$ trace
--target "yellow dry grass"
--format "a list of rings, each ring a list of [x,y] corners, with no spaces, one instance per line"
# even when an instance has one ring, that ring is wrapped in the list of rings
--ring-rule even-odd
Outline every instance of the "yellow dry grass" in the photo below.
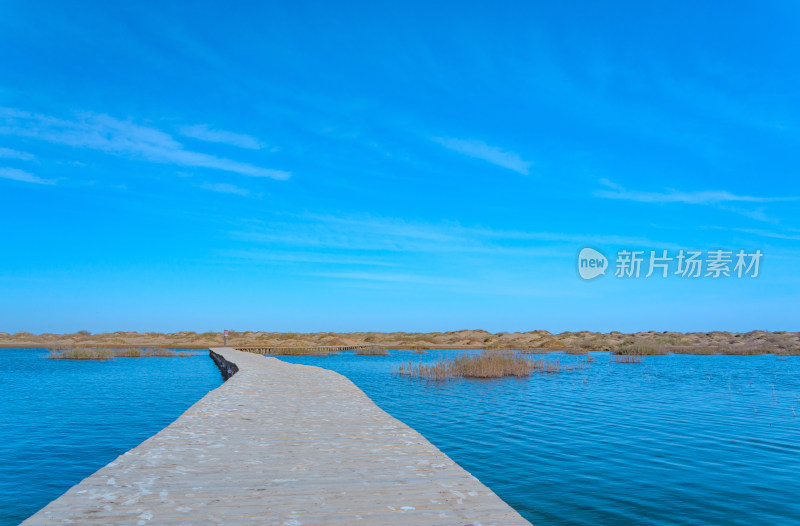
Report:
[[[487,351],[478,354],[458,356],[439,360],[431,364],[410,362],[397,370],[398,374],[434,380],[443,380],[453,378],[479,378],[526,377],[536,371],[548,373],[558,373],[561,368],[560,362],[541,359],[536,359],[511,351]]]
[[[49,351],[48,359],[71,360],[97,360],[102,361],[117,358],[167,357],[182,357],[193,356],[197,354],[193,352],[175,351],[160,348],[156,349],[114,349],[82,348],[76,348],[74,349],[55,349]]]
[[[626,349],[649,348],[643,355],[671,353],[694,354],[755,354],[772,353],[782,355],[800,354],[800,333],[753,331],[747,333],[709,332],[705,333],[643,332],[626,334],[621,332],[595,333],[584,331],[553,334],[547,331],[536,331],[509,333],[491,333],[480,330],[421,333],[394,332],[390,333],[364,332],[340,333],[325,332],[309,333],[286,333],[251,331],[231,331],[228,340],[229,346],[278,347],[307,347],[366,345],[392,349],[430,349],[443,348],[466,349],[503,349],[530,352],[543,352],[558,350],[580,354],[587,351],[607,351],[627,353]],[[221,332],[180,332],[164,334],[156,333],[119,332],[98,334],[81,331],[70,334],[0,333],[0,347],[15,348],[92,348],[96,349],[129,348],[191,348],[204,349],[222,345],[223,339]]]

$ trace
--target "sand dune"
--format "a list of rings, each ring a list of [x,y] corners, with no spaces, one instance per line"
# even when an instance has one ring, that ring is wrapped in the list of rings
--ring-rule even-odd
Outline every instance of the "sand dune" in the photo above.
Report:
[[[390,333],[368,332],[336,333],[331,332],[301,333],[253,332],[230,332],[228,344],[234,346],[322,346],[367,344],[401,348],[461,348],[543,350],[565,350],[571,353],[580,353],[596,350],[613,351],[627,353],[632,350],[637,354],[685,353],[690,354],[765,354],[800,354],[800,333],[755,331],[744,333],[714,332],[700,333],[660,332],[643,332],[627,334],[618,332],[600,333],[584,331],[553,334],[544,330],[510,333],[491,333],[481,330],[462,330],[460,331],[420,333],[394,332]],[[222,332],[178,332],[174,333],[122,332],[95,334],[83,331],[72,334],[33,334],[24,332],[13,334],[0,332],[0,348],[48,348],[135,347],[204,348],[221,345],[223,339]]]

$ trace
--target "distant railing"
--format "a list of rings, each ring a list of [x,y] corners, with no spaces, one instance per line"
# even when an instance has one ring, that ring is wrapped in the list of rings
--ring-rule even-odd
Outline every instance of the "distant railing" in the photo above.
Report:
[[[232,346],[234,349],[242,351],[265,355],[322,354],[326,354],[335,353],[341,351],[376,350],[380,349],[385,350],[411,350],[415,351],[436,350],[449,350],[454,349],[458,350],[469,349],[476,350],[487,349],[487,346],[467,345],[432,345],[386,344],[360,344],[354,345],[312,346]]]
[[[275,354],[279,355],[283,354],[304,353],[328,353],[371,348],[376,347],[373,345],[341,345],[337,346],[246,346],[242,347],[238,346],[232,348],[241,351],[267,355],[271,354]]]

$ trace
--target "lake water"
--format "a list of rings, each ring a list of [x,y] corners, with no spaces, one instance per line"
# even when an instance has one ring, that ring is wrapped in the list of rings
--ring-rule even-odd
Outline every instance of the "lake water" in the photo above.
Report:
[[[352,380],[383,409],[413,427],[538,526],[555,525],[644,524],[649,525],[800,524],[800,357],[748,356],[662,356],[646,358],[642,364],[614,364],[607,353],[593,353],[593,363],[586,363],[586,357],[551,354],[545,357],[581,367],[555,374],[536,374],[526,379],[427,381],[393,375],[398,365],[471,351],[431,351],[425,355],[394,351],[388,356],[357,356],[350,352],[324,357],[282,357],[288,362],[318,365],[340,372]],[[169,424],[189,406],[222,381],[209,357],[120,359],[107,362],[54,361],[41,358],[42,351],[2,350],[3,396],[0,400],[0,524],[15,524],[100,467]]]
[[[323,366],[347,376],[386,411],[411,426],[474,475],[537,526],[623,524],[662,525],[800,524],[800,357],[748,356],[649,356],[640,364],[615,364],[607,353],[593,353],[594,363],[557,374],[535,374],[528,379],[474,380],[430,382],[393,375],[391,371],[409,360],[429,360],[454,353],[433,351],[423,355],[393,352],[390,356],[355,356],[350,353],[321,357],[284,357],[285,361]],[[569,365],[584,361],[586,357],[552,354],[544,356]]]
[[[178,358],[128,358],[102,362],[45,359],[46,350],[0,349],[0,376],[2,383],[0,402],[0,525],[16,525],[87,476],[167,426],[194,403],[223,382],[220,374],[205,350],[198,356]]]

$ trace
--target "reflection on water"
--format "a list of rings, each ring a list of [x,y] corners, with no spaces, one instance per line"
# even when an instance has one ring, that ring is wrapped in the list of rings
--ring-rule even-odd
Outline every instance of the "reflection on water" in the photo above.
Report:
[[[386,411],[421,432],[430,441],[472,473],[536,525],[665,524],[800,524],[800,380],[800,357],[748,356],[649,356],[640,364],[615,364],[606,353],[593,353],[594,363],[555,375],[537,374],[528,379],[474,380],[428,382],[391,374],[400,364],[468,351],[432,351],[423,355],[393,351],[389,356],[356,356],[350,353],[321,357],[281,357],[288,362],[318,365],[344,374]],[[549,357],[568,364],[587,358],[554,354]]]

